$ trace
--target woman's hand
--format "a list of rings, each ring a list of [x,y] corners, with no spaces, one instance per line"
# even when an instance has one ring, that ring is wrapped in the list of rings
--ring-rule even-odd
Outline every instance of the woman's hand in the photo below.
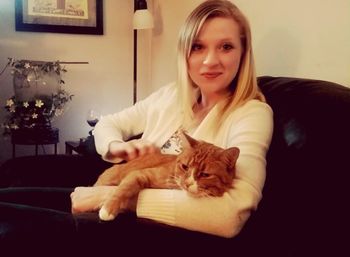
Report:
[[[98,211],[101,207],[106,199],[108,195],[108,193],[115,189],[115,186],[97,186],[93,187],[76,187],[74,191],[70,194],[71,200],[71,212],[74,214],[86,212],[91,212]]]
[[[129,161],[136,158],[147,154],[151,154],[159,152],[160,150],[158,147],[151,143],[145,140],[141,139],[134,139],[136,140],[132,140],[122,143],[121,143],[114,141],[109,144],[109,149],[108,158],[120,158],[124,160]]]
[[[118,187],[116,186],[96,186],[92,187],[76,187],[70,196],[71,198],[71,213],[75,214],[87,212],[97,212],[102,206],[104,202],[105,202],[109,195],[113,193],[112,191]],[[137,195],[124,202],[121,208],[129,211],[136,211],[137,200],[138,196]]]

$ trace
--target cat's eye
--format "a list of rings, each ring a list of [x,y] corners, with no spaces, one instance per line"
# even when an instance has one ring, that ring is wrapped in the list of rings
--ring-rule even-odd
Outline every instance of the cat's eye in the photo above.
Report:
[[[210,177],[210,174],[205,172],[200,172],[198,175],[198,177],[202,178],[206,178]]]
[[[182,163],[181,166],[182,169],[186,171],[190,168],[185,164]]]

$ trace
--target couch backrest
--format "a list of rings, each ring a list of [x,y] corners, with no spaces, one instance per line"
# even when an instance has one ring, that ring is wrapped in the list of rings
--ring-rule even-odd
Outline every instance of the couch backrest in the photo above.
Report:
[[[336,160],[337,164],[346,164],[345,160],[340,158],[350,155],[350,151],[343,151],[350,147],[350,88],[345,87],[335,83],[325,81],[295,78],[277,77],[260,77],[258,81],[261,88],[274,112],[274,130],[273,141],[270,148],[269,157],[273,154],[280,158],[286,158],[290,161],[303,161],[307,166],[311,161],[313,166],[323,169],[325,165]]]
[[[314,229],[318,229],[322,226],[325,231],[331,232],[331,225],[324,221],[331,219],[336,221],[340,217],[339,213],[345,210],[343,205],[349,195],[349,184],[346,179],[350,169],[350,88],[331,82],[307,79],[282,77],[265,77],[258,77],[258,84],[274,112],[274,134],[267,158],[267,178],[263,194],[263,200],[260,207],[266,229],[289,230],[291,238],[295,236],[305,239]]]
[[[345,87],[335,83],[325,81],[295,78],[277,77],[259,77],[259,85],[266,97],[268,102],[274,110],[275,118],[275,127],[288,148],[301,149],[305,147],[311,147],[313,151],[315,145],[326,146],[336,146],[345,141],[349,142],[349,136],[348,134],[350,126],[350,88]],[[339,138],[339,142],[335,141]]]

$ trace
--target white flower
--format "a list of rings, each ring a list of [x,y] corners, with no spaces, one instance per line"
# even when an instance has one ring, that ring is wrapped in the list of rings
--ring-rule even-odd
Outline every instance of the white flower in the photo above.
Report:
[[[24,68],[28,69],[29,67],[30,69],[30,63],[25,63],[24,66]]]
[[[35,106],[40,108],[45,104],[41,101],[43,100],[36,100],[35,105]]]
[[[38,114],[34,113],[33,112],[32,117],[33,119],[37,119],[38,118]]]
[[[13,104],[14,106],[14,101],[12,99],[8,99],[6,102],[6,106],[11,107]]]
[[[26,102],[23,102],[23,106],[26,108],[30,107],[29,106],[29,104],[26,100]]]

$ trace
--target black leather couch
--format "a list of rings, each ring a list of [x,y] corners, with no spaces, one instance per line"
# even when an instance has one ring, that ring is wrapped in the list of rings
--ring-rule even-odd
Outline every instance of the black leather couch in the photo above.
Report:
[[[253,214],[239,235],[231,239],[226,239],[156,223],[152,221],[138,218],[132,213],[121,214],[114,222],[99,222],[95,214],[79,215],[73,219],[71,215],[62,218],[50,232],[44,231],[40,237],[35,233],[27,232],[27,245],[34,244],[41,240],[51,247],[51,254],[61,252],[87,254],[108,252],[116,255],[122,252],[132,256],[139,254],[146,256],[173,256],[174,254],[202,256],[265,256],[289,257],[294,256],[350,256],[349,223],[349,183],[347,179],[350,168],[350,88],[330,82],[308,79],[264,76],[259,78],[259,84],[274,112],[274,134],[267,158],[267,178],[262,200],[257,211]],[[0,187],[42,186],[49,187],[74,187],[78,185],[91,185],[101,171],[109,165],[93,155],[77,156],[52,156],[20,157],[7,161],[0,169]],[[0,243],[5,240],[8,235],[0,235]],[[18,246],[23,242],[16,239]]]

